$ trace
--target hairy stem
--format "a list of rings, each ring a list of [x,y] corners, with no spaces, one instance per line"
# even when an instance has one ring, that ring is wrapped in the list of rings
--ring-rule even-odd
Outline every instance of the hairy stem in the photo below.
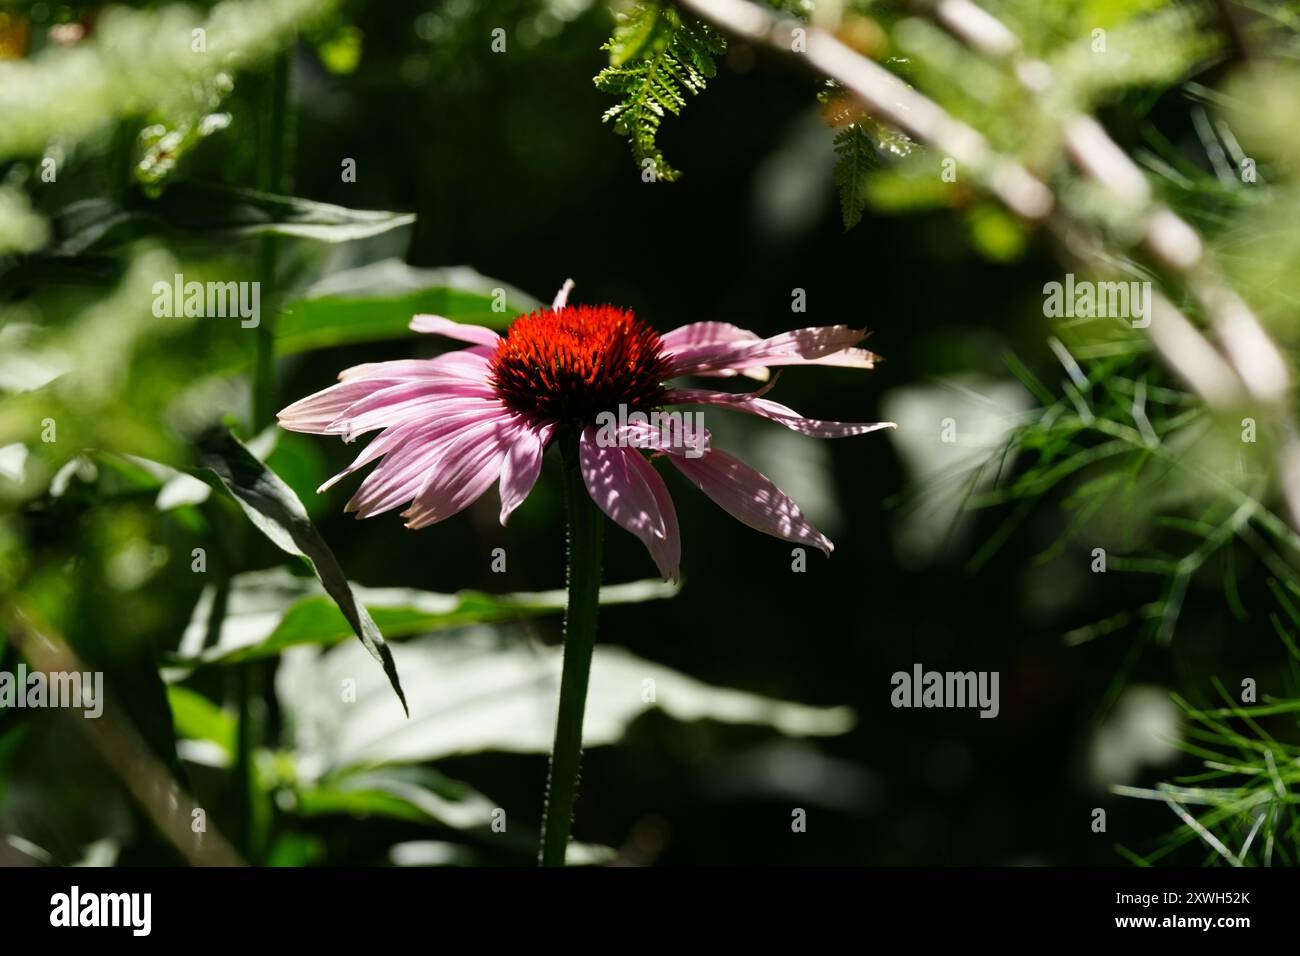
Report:
[[[539,863],[544,866],[564,866],[580,767],[583,724],[590,668],[595,641],[601,570],[603,517],[586,490],[579,463],[576,435],[561,442],[565,500],[568,526],[567,601],[564,625],[563,667],[555,738],[550,763]]]

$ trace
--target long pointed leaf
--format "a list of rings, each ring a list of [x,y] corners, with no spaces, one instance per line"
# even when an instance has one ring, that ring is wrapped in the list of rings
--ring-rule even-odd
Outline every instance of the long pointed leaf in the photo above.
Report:
[[[368,651],[382,666],[405,711],[409,712],[391,652],[370,614],[357,599],[337,559],[309,518],[304,506],[289,486],[259,460],[224,427],[208,432],[199,442],[201,468],[216,474],[222,488],[234,497],[251,522],[280,549],[307,559],[324,588]]]

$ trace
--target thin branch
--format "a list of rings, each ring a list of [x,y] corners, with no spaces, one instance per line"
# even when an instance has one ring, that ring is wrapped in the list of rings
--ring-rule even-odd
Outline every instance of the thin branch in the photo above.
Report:
[[[194,833],[195,811],[203,812],[146,745],[125,715],[105,692],[102,713],[97,719],[80,719],[79,724],[110,769],[115,773],[158,830],[192,866],[240,866],[242,862],[236,852],[210,821],[205,821],[205,832]],[[67,643],[47,629],[39,632],[22,612],[15,611],[9,616],[8,629],[10,641],[35,669],[45,672],[83,673],[88,669]]]
[[[806,42],[804,56],[816,70],[835,80],[865,104],[872,114],[940,150],[974,171],[986,187],[1011,209],[1029,221],[1041,221],[1052,211],[1054,200],[1051,191],[1019,162],[995,152],[981,133],[951,115],[884,68],[862,56],[828,32],[787,16],[774,14],[745,0],[681,0],[681,5],[733,35],[791,53],[796,47],[796,30],[802,31]]]
[[[1203,307],[1222,350],[1164,296],[1157,296],[1148,333],[1165,362],[1215,410],[1237,409],[1247,397],[1259,403],[1278,426],[1281,436],[1275,460],[1291,526],[1300,530],[1300,434],[1285,407],[1291,384],[1286,358],[1242,299],[1228,286],[1207,256],[1199,235],[1183,218],[1153,200],[1151,187],[1142,171],[1094,118],[1077,113],[1063,121],[1063,147],[1072,160],[1088,176],[1142,219],[1142,248],[1160,265],[1184,279]],[[732,35],[793,53],[795,30],[805,31],[804,57],[812,67],[853,94],[869,113],[902,129],[921,142],[943,152],[970,168],[979,181],[1011,210],[1031,222],[1045,223],[1072,248],[1092,251],[1091,259],[1104,259],[1104,246],[1096,231],[1064,215],[1051,188],[1013,158],[997,153],[980,133],[947,113],[941,106],[823,30],[742,0],[678,0],[680,5]],[[1009,28],[970,0],[932,0],[921,6],[960,41],[985,56],[1009,63],[1027,93],[1038,96],[1051,87],[1052,75],[1046,64],[1025,57],[1021,41]]]

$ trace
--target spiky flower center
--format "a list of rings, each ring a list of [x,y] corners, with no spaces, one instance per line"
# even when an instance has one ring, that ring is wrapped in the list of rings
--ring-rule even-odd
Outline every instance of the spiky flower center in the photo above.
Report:
[[[599,413],[626,405],[629,410],[646,410],[659,404],[668,367],[659,335],[630,311],[607,305],[575,305],[555,311],[544,309],[515,319],[492,359],[490,380],[504,402],[515,409],[561,422],[592,422]]]

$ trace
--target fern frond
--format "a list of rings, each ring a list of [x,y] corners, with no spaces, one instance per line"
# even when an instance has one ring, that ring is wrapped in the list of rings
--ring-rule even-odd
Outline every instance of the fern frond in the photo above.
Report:
[[[839,130],[834,137],[834,149],[837,159],[834,169],[834,177],[839,190],[844,229],[851,229],[861,220],[863,211],[867,203],[867,188],[869,176],[879,165],[874,147],[862,124],[855,122]]]
[[[859,115],[856,120],[838,130],[834,139],[834,148],[837,158],[833,176],[839,189],[844,227],[847,231],[857,225],[869,200],[868,189],[871,177],[882,166],[881,155],[898,158],[909,156],[915,144],[903,133],[864,115]]]
[[[727,48],[721,35],[703,23],[684,20],[677,11],[655,0],[638,0],[621,17],[610,40],[602,48],[610,52],[610,65],[593,78],[596,86],[604,92],[618,96],[620,101],[605,112],[601,120],[614,123],[615,132],[628,138],[637,165],[651,170],[656,180],[675,181],[681,173],[666,162],[656,140],[665,114],[679,115],[687,102],[686,93],[699,94],[716,72],[714,58]]]

